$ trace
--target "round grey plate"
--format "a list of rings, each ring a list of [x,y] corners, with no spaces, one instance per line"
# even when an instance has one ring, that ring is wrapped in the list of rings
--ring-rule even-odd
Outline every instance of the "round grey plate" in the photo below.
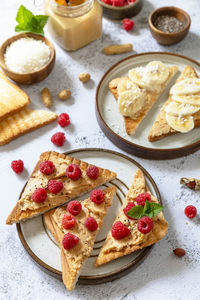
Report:
[[[180,133],[175,134],[154,142],[148,142],[148,136],[149,132],[162,106],[167,99],[169,94],[169,90],[186,65],[191,65],[200,75],[200,64],[192,59],[177,54],[161,52],[149,52],[130,56],[120,61],[109,69],[102,78],[97,88],[96,97],[96,114],[99,125],[109,139],[120,148],[129,153],[149,159],[169,159],[187,155],[200,149],[200,129],[196,128],[186,134]],[[162,62],[169,66],[175,65],[178,66],[179,70],[178,74],[171,80],[167,87],[148,113],[148,114],[140,124],[136,130],[135,135],[130,135],[126,134],[123,117],[119,112],[117,103],[109,89],[108,85],[111,80],[118,77],[127,76],[128,70],[135,67],[144,66],[154,60]]]
[[[115,171],[118,175],[117,179],[114,180],[105,186],[115,185],[117,188],[117,193],[113,201],[113,204],[104,220],[103,226],[100,231],[96,239],[92,254],[87,260],[79,278],[78,282],[84,284],[96,284],[114,280],[129,272],[140,263],[142,262],[149,252],[152,247],[148,247],[123,257],[97,268],[94,265],[99,252],[103,244],[126,194],[132,182],[135,171],[139,168],[144,172],[148,187],[152,194],[161,202],[159,191],[155,183],[149,173],[140,165],[132,159],[120,153],[108,150],[100,149],[79,149],[66,153],[72,156],[92,164]],[[44,224],[42,215],[24,222],[17,224],[17,229],[19,237],[24,247],[32,258],[43,270],[57,278],[62,278],[61,272],[60,255],[60,250],[54,239],[48,231]],[[78,199],[86,199],[88,195],[86,195]]]

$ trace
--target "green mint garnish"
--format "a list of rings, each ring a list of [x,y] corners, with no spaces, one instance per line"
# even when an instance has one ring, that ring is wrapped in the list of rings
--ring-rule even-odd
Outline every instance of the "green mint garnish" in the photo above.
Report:
[[[18,25],[16,25],[15,30],[17,32],[29,32],[37,34],[44,35],[44,31],[43,29],[47,22],[49,17],[45,15],[33,15],[32,12],[27,9],[22,5],[21,5],[18,10],[16,18],[16,20],[18,23]]]
[[[163,206],[158,203],[153,202],[145,201],[145,206],[137,205],[129,210],[127,213],[128,216],[133,218],[135,219],[139,219],[144,216],[147,216],[151,218],[156,216],[163,210]]]

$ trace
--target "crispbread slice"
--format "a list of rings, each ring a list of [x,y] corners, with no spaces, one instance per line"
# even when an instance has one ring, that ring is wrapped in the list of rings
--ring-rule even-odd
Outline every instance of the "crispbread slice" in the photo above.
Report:
[[[4,119],[9,116],[13,114],[26,107],[30,102],[30,100],[27,94],[16,85],[10,82],[5,75],[1,72],[0,73],[0,120]]]
[[[61,259],[62,273],[63,281],[66,287],[69,291],[73,290],[78,279],[80,273],[82,269],[83,265],[86,260],[91,254],[96,237],[102,225],[104,217],[105,217],[111,204],[116,191],[116,187],[112,186],[104,189],[105,195],[105,199],[103,203],[99,205],[92,202],[89,198],[85,200],[81,201],[82,206],[82,210],[79,215],[75,216],[76,222],[76,226],[71,229],[67,230],[63,228],[62,223],[62,217],[66,214],[66,210],[64,207],[60,207],[55,210],[48,212],[44,215],[44,220],[47,227],[50,231],[58,243],[61,249]],[[79,237],[79,243],[73,248],[69,250],[65,250],[62,245],[62,242],[64,235],[69,232]],[[84,225],[85,220],[88,216],[95,218],[98,224],[98,229],[93,232],[89,231]]]
[[[87,168],[91,166],[90,164],[69,156],[55,152],[45,152],[41,154],[40,159],[36,165],[19,200],[8,217],[6,223],[10,224],[34,217],[62,204],[76,197],[88,192],[96,187],[116,178],[116,173],[110,171],[106,169],[99,168],[99,175],[97,179],[91,179],[86,175]],[[82,176],[79,180],[74,181],[66,177],[66,169],[70,164],[74,164],[79,165],[82,172]],[[48,183],[50,179],[57,179],[62,180],[64,186],[60,193],[55,195],[48,192]],[[47,176],[43,174],[39,171],[39,164],[44,161],[49,160],[53,162],[56,168],[53,174]],[[42,203],[36,203],[32,201],[31,197],[36,188],[40,188],[42,187],[47,190],[47,196],[46,200]]]
[[[146,102],[145,100],[145,106],[136,119],[133,119],[129,117],[124,116],[125,129],[128,135],[129,133],[129,135],[134,133],[138,126],[145,117],[153,105],[158,99],[166,87],[169,82],[176,73],[178,71],[178,67],[176,66],[171,66],[173,67],[169,67],[169,75],[168,79],[162,86],[161,93],[157,93],[148,91],[143,92],[145,93]],[[128,78],[129,77],[124,77],[120,78],[116,78],[112,80],[109,84],[109,88],[111,91],[117,102],[119,94],[118,96],[118,94],[117,87],[120,80]]]
[[[123,205],[120,209],[115,221],[121,221],[125,225],[131,230],[131,234],[124,238],[119,240],[115,240],[112,236],[111,231],[108,233],[107,238],[102,248],[96,261],[96,266],[102,265],[120,257],[131,253],[135,251],[151,245],[155,243],[164,237],[167,232],[168,228],[168,224],[164,217],[162,211],[160,214],[153,218],[154,224],[153,230],[147,234],[143,234],[137,230],[137,226],[138,220],[132,220],[127,218],[122,209],[128,204],[126,203],[134,201],[137,196],[142,193],[149,191],[147,189],[143,172],[141,170],[137,170],[135,174],[133,182],[124,200]],[[157,202],[157,199],[151,195],[151,201]]]
[[[163,138],[173,134],[178,133],[178,132],[169,126],[166,120],[165,114],[166,116],[165,110],[166,106],[172,101],[171,94],[168,99],[164,104],[155,121],[149,133],[148,139],[152,142]],[[184,79],[189,78],[198,78],[198,76],[194,68],[190,66],[186,66],[185,68],[176,82],[178,82]],[[194,119],[194,126],[199,128],[200,124],[200,111],[199,111],[193,115]]]
[[[8,144],[10,141],[28,132],[32,131],[36,129],[44,126],[52,122],[57,118],[57,114],[54,113],[49,111],[41,110],[32,110],[25,108],[19,112],[1,121],[0,122],[0,145]]]

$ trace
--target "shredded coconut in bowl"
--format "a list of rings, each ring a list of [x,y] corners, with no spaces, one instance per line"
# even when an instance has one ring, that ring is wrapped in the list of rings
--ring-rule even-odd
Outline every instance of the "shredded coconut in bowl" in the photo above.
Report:
[[[32,38],[26,37],[27,38],[22,38],[12,43],[7,47],[4,55],[5,63],[8,69],[16,73],[22,74],[36,71],[40,69],[45,65],[46,65],[49,60],[50,56],[50,48],[43,41]]]

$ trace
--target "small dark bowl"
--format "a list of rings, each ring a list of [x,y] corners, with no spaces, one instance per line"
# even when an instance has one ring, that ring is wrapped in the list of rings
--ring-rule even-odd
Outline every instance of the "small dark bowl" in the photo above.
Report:
[[[150,15],[148,21],[149,26],[152,36],[156,39],[158,43],[165,45],[171,45],[179,42],[183,39],[184,39],[188,32],[191,24],[191,20],[189,14],[183,10],[179,8],[175,7],[162,7],[153,11]],[[160,16],[164,16],[162,15],[166,15],[175,17],[183,23],[184,27],[184,29],[175,33],[170,33],[164,32],[160,30],[155,27],[155,20]]]
[[[117,19],[119,20],[124,18],[128,18],[132,17],[136,15],[141,11],[143,4],[143,0],[137,0],[133,3],[125,6],[120,7],[116,7],[106,4],[100,0],[98,0],[99,4],[103,7],[103,15],[106,17],[113,19]]]

